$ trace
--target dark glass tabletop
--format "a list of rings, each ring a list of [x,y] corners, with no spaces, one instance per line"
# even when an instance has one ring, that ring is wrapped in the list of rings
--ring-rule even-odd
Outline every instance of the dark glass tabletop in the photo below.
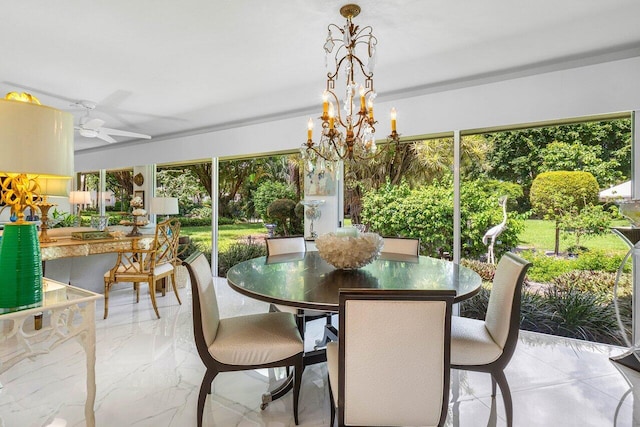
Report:
[[[321,259],[318,252],[309,252],[256,258],[238,264],[228,270],[227,277],[229,285],[238,292],[259,300],[301,308],[334,311],[338,310],[339,289],[344,288],[413,289],[456,290],[456,303],[472,296],[479,291],[481,284],[481,277],[470,269],[447,261],[434,258],[384,254],[367,266],[354,270],[338,270]]]

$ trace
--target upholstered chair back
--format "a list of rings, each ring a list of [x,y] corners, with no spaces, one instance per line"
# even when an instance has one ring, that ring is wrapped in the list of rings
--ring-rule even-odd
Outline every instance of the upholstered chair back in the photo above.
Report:
[[[279,237],[266,239],[267,251],[267,256],[272,256],[284,254],[297,253],[302,253],[306,252],[306,246],[304,238],[300,236],[301,237]]]
[[[404,255],[419,256],[419,252],[420,240],[411,238],[383,237],[383,247],[381,252],[384,254],[387,253]]]
[[[344,425],[363,426],[438,426],[445,420],[448,406],[450,354],[450,332],[451,310],[454,292],[354,290],[342,290],[340,297],[340,329],[339,352],[340,364],[338,402],[339,417],[344,416]]]
[[[500,348],[504,349],[510,330],[518,331],[519,323],[521,288],[527,268],[531,264],[511,253],[506,253],[501,259],[496,269],[487,310],[485,322],[486,327],[493,339]],[[514,325],[511,322],[519,322]],[[518,307],[513,307],[515,303]],[[518,319],[513,319],[515,315]]]
[[[205,346],[204,351],[208,352],[208,348],[212,345],[217,333],[219,322],[219,310],[216,297],[211,269],[206,257],[201,253],[193,259],[189,261],[191,268],[189,271],[191,280],[194,318],[199,313],[200,319],[194,319],[196,338],[198,334],[197,325],[200,322],[202,326],[202,333],[206,347]],[[198,345],[198,338],[196,342]]]

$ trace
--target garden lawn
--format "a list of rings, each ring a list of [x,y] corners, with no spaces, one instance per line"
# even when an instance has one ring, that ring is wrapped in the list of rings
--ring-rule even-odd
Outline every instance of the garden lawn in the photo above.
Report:
[[[224,251],[229,245],[238,240],[251,236],[256,237],[266,235],[267,231],[262,223],[242,223],[244,224],[219,225],[219,251]],[[194,227],[181,227],[181,234],[189,236],[193,242],[199,246],[211,248],[211,226],[196,226]]]
[[[525,226],[524,230],[520,235],[520,245],[539,250],[553,251],[555,242],[555,232],[554,221],[530,219],[525,221]],[[618,237],[611,232],[601,236],[587,237],[582,237],[580,241],[580,245],[592,249],[626,253],[629,247]],[[560,251],[563,252],[570,246],[575,245],[575,238],[572,234],[564,237],[561,232]],[[628,220],[618,220],[613,222],[613,226],[629,226]]]

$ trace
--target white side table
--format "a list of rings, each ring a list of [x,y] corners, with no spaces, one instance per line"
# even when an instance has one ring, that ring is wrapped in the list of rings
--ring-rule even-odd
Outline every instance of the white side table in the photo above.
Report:
[[[85,418],[87,426],[95,426],[94,406],[96,394],[95,372],[96,348],[95,317],[96,300],[103,297],[103,295],[44,278],[43,291],[43,305],[36,308],[8,313],[0,314],[0,327],[2,331],[0,335],[0,375],[22,360],[48,353],[59,345],[76,337],[85,350],[87,375],[87,396],[85,406]],[[37,330],[34,326],[34,317],[44,314],[44,325]]]

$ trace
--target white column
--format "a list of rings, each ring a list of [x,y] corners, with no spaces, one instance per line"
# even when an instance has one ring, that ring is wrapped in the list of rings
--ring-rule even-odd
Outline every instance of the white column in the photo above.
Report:
[[[453,199],[454,203],[453,218],[453,262],[459,265],[461,257],[461,219],[460,196],[460,154],[461,138],[460,131],[456,130],[454,133],[454,148],[453,183]]]
[[[218,195],[219,193],[219,179],[218,175],[219,169],[219,157],[212,157],[212,178],[211,176],[212,199],[211,203],[212,207],[212,220],[211,243],[212,241],[211,250],[211,263],[212,273],[215,278],[218,274],[218,227],[219,205]]]
[[[454,144],[453,148],[454,152],[453,177],[453,243],[453,261],[455,264],[454,268],[458,268],[461,257],[461,221],[460,186],[460,154],[461,138],[460,131],[456,130],[454,133]],[[459,304],[454,304],[452,311],[452,315],[460,315],[460,308]]]
[[[633,273],[632,327],[632,342],[636,348],[640,343],[640,253],[640,249],[634,249],[632,267]],[[640,180],[640,147],[636,144],[640,143],[640,127],[637,122],[639,111],[635,111],[631,113],[632,133],[631,148],[632,152],[631,177],[631,188],[633,200],[640,200],[640,186],[638,181]]]
[[[106,190],[106,169],[100,169],[99,174],[99,182],[97,192],[97,200],[99,212],[98,215],[102,216],[106,215],[106,210],[105,203],[103,195]]]

